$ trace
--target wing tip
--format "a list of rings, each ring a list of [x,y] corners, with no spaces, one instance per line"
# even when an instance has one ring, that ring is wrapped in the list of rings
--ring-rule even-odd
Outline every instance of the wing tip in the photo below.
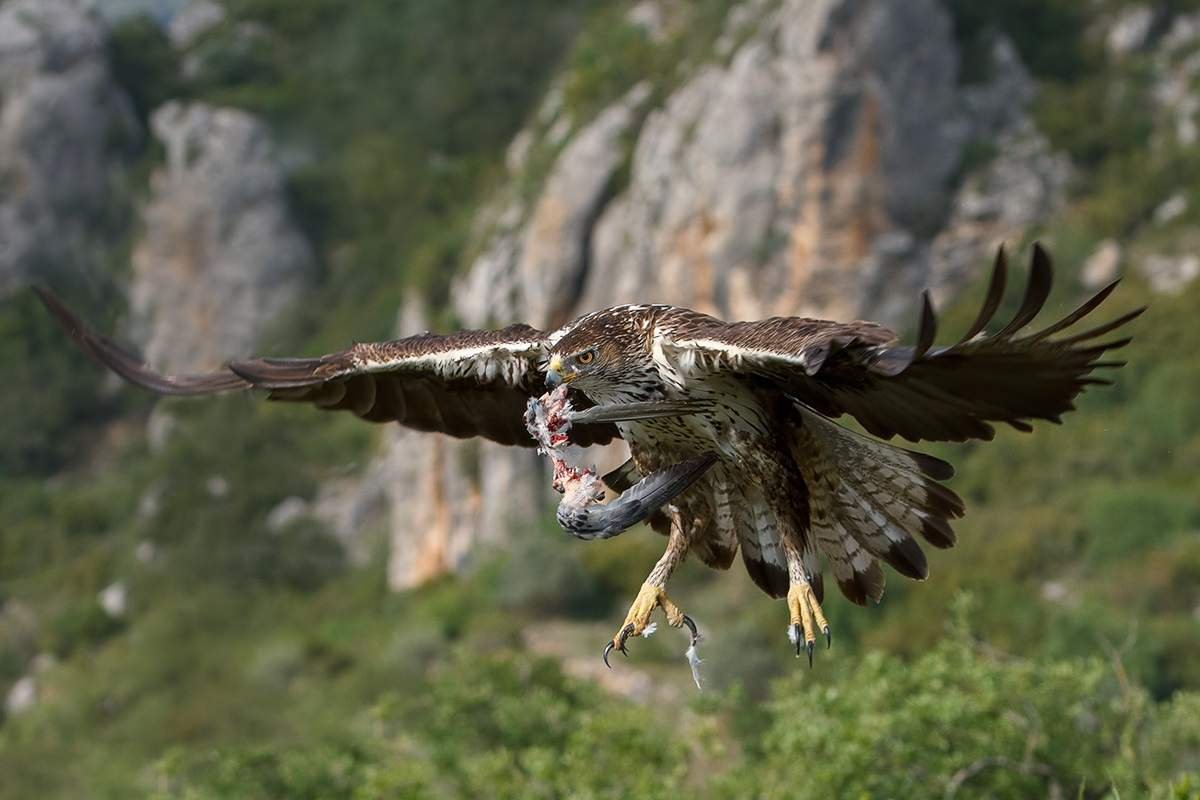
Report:
[[[72,339],[83,344],[90,331],[88,327],[78,315],[74,313],[58,295],[47,287],[39,284],[33,284],[30,288],[56,321]]]

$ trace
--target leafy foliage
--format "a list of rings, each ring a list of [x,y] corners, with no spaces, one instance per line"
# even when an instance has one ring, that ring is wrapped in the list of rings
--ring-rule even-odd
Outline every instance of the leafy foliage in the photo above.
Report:
[[[648,710],[606,697],[588,685],[566,678],[553,663],[510,654],[468,659],[459,656],[438,667],[420,696],[397,693],[380,700],[350,732],[304,750],[249,748],[196,756],[177,751],[157,764],[163,797],[429,797],[672,797],[685,790],[697,797],[945,796],[950,797],[1115,796],[1192,797],[1199,765],[1192,749],[1200,740],[1200,695],[1188,694],[1155,708],[1143,692],[1121,682],[1122,673],[1101,661],[1040,662],[988,655],[971,643],[965,629],[913,663],[873,653],[844,675],[817,683],[798,674],[775,685],[764,724],[734,740],[719,724],[720,709],[742,703],[736,693],[696,707],[674,730]]]

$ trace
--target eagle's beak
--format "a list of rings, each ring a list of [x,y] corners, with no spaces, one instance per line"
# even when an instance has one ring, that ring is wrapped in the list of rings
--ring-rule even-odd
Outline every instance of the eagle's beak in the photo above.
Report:
[[[555,355],[551,358],[547,367],[545,382],[547,386],[552,389],[557,387],[564,382],[569,382],[575,374],[563,375],[563,364],[560,356]]]

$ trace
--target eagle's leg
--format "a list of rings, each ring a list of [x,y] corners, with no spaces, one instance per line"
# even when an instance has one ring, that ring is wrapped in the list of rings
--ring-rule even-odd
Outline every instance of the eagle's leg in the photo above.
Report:
[[[785,536],[783,542],[789,573],[789,589],[787,595],[787,602],[790,618],[788,633],[789,638],[795,645],[797,658],[806,650],[810,667],[812,668],[816,629],[820,629],[826,639],[827,647],[831,645],[831,632],[827,621],[812,585],[810,577],[804,569],[802,556],[798,547]]]
[[[695,622],[673,601],[666,594],[665,587],[673,571],[686,555],[688,544],[677,519],[673,518],[666,550],[653,569],[642,586],[617,634],[606,645],[604,653],[604,663],[609,666],[608,656],[615,649],[628,656],[626,645],[629,637],[643,635],[652,630],[650,619],[655,608],[662,607],[668,624],[673,627],[687,626],[690,631],[693,647],[700,639]]]

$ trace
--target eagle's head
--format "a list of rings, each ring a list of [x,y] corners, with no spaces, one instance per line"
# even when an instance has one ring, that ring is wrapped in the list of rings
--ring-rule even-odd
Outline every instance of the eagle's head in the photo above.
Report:
[[[566,382],[598,403],[632,398],[649,399],[649,393],[659,380],[649,350],[650,306],[621,306],[593,313],[580,318],[552,347],[546,369],[546,382],[551,388]]]

